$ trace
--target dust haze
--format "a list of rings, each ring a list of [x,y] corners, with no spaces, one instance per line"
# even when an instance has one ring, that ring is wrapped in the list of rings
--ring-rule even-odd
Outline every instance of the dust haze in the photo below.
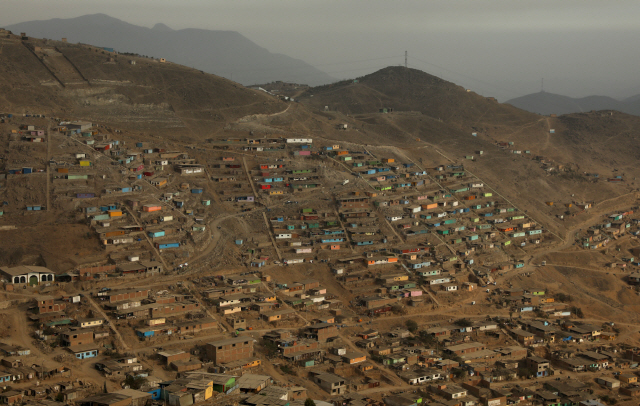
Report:
[[[289,0],[231,2],[195,0],[176,2],[164,0],[150,3],[141,1],[50,1],[37,0],[28,2],[5,2],[0,18],[0,27],[25,21],[75,17],[95,13],[104,13],[133,24],[152,27],[157,23],[163,23],[174,29],[195,28],[236,31],[270,51],[301,59],[337,79],[362,76],[386,66],[404,64],[404,50],[409,51],[408,65],[462,85],[484,95],[497,97],[501,101],[542,90],[540,78],[544,78],[544,90],[573,97],[603,95],[621,99],[640,93],[635,73],[640,57],[634,50],[640,29],[636,22],[640,11],[640,4],[631,2],[571,1],[511,1],[503,0],[488,2],[466,1],[407,1],[400,3],[374,0],[330,2],[315,0],[301,2]]]

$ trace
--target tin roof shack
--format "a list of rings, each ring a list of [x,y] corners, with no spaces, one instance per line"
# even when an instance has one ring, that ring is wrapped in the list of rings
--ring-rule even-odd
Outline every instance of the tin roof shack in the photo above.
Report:
[[[272,378],[266,375],[262,375],[247,373],[239,377],[236,382],[240,391],[244,393],[256,393],[260,392],[273,382]]]
[[[254,340],[252,337],[244,336],[239,336],[223,340],[220,340],[208,343],[206,346],[207,357],[217,365],[234,361],[245,359],[253,356],[253,348]]]
[[[133,389],[125,389],[117,391],[112,393],[123,395],[131,398],[131,406],[146,406],[147,402],[151,400],[153,394]]]
[[[116,393],[103,393],[92,396],[76,401],[75,403],[80,406],[132,406],[132,398],[127,395]]]
[[[597,383],[610,389],[615,389],[620,388],[620,381],[616,379],[610,377],[604,376],[603,376],[595,378]]]
[[[316,374],[313,378],[313,382],[320,386],[324,390],[332,395],[337,395],[346,393],[347,389],[347,380],[342,377],[332,373],[326,373],[322,372]]]

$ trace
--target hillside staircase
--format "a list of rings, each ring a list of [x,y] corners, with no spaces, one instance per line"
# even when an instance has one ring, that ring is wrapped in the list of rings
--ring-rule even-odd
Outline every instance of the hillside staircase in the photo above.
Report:
[[[36,50],[33,45],[23,42],[23,44],[41,63],[54,77],[62,87],[84,87],[91,86],[89,82],[72,62],[57,48],[39,48]]]

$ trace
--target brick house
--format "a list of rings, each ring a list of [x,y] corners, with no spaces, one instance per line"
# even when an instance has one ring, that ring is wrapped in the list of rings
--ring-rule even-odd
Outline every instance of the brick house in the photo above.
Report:
[[[216,364],[221,364],[252,357],[253,353],[253,349],[254,339],[246,336],[239,336],[237,337],[211,342],[206,345],[207,357]]]
[[[84,329],[74,329],[72,328],[62,334],[62,344],[65,346],[75,346],[85,344],[90,344],[94,342],[94,334],[92,330]]]

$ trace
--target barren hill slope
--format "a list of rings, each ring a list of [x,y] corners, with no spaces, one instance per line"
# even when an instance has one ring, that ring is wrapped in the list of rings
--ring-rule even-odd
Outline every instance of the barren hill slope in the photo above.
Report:
[[[202,135],[211,135],[222,129],[226,123],[247,115],[262,113],[273,113],[285,109],[286,105],[263,93],[249,89],[225,79],[172,63],[161,63],[150,59],[111,54],[94,47],[39,40],[21,41],[16,38],[0,39],[3,50],[0,68],[0,111],[19,113],[37,113],[75,117],[132,129],[159,131],[202,139]]]
[[[546,206],[546,201],[565,202],[581,200],[604,201],[636,189],[634,178],[640,174],[634,164],[640,156],[640,147],[635,129],[640,122],[638,118],[621,113],[602,112],[564,116],[552,118],[537,115],[477,95],[451,83],[417,70],[400,67],[389,67],[356,80],[309,89],[299,100],[318,115],[332,115],[360,134],[360,141],[372,144],[396,146],[406,149],[408,155],[432,164],[463,164],[465,169],[479,176],[516,203],[563,229],[565,221],[558,221],[558,216],[566,213],[562,206]],[[625,181],[621,184],[608,183],[606,179],[624,173]],[[598,173],[600,177],[597,183],[585,173]],[[393,108],[393,112],[386,114],[378,112],[383,108]],[[499,149],[500,142],[513,144]]]

